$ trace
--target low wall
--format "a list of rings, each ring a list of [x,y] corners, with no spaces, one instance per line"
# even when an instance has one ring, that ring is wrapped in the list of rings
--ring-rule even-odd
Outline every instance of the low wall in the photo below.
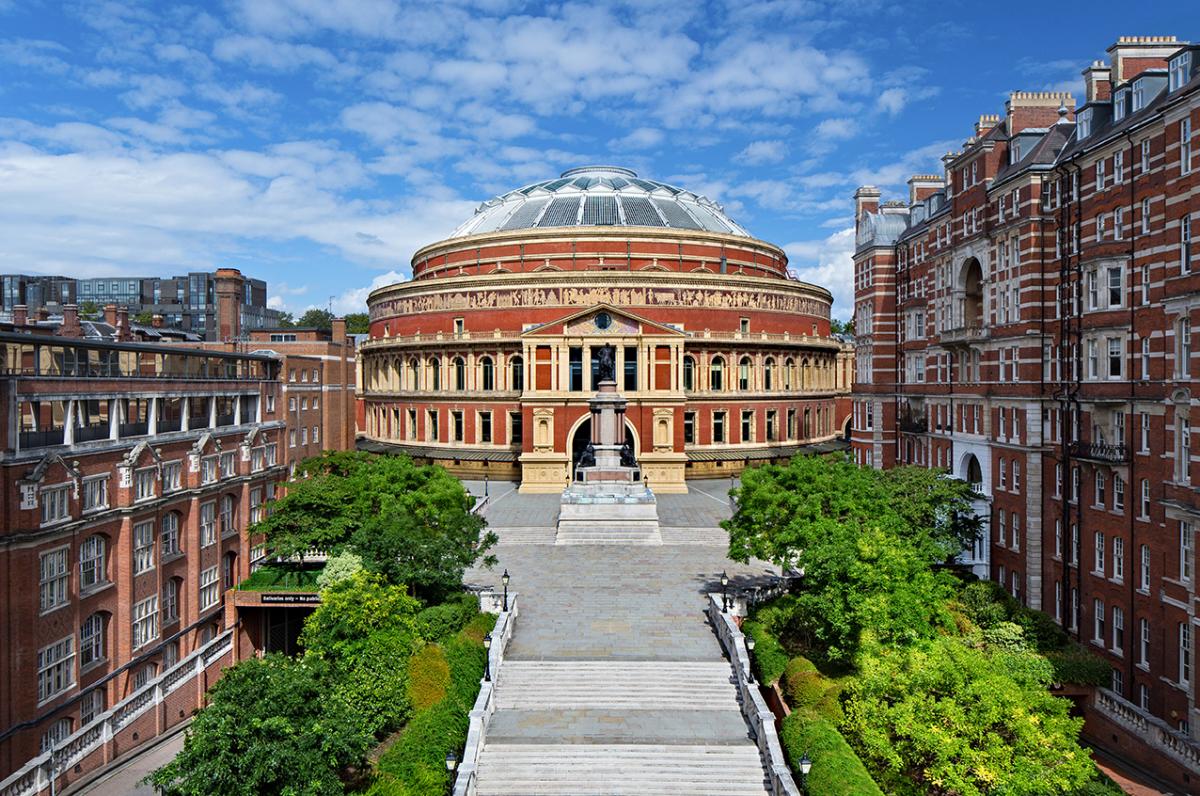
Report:
[[[1200,744],[1106,688],[1095,688],[1082,702],[1084,720],[1083,738],[1090,743],[1145,770],[1154,772],[1155,776],[1180,788],[1182,793],[1200,794]]]
[[[503,610],[503,597],[501,593],[491,592],[479,592],[480,611],[497,614],[497,621],[492,633],[492,643],[488,652],[488,669],[491,679],[481,681],[479,694],[469,715],[469,728],[461,762],[458,768],[453,790],[453,796],[475,796],[479,756],[486,740],[487,729],[495,709],[495,686],[502,673],[502,665],[506,648],[512,636],[515,620],[518,615],[518,593],[508,594],[508,611]]]
[[[113,763],[122,756],[187,720],[193,711],[202,706],[207,688],[219,678],[222,670],[233,663],[233,639],[235,631],[230,628],[74,733],[54,748],[35,757],[0,783],[0,796],[29,796],[60,791],[67,786]]]
[[[759,684],[750,681],[750,660],[743,635],[735,619],[735,613],[741,613],[745,608],[739,605],[731,612],[722,611],[723,599],[721,593],[709,594],[708,614],[722,645],[734,666],[742,711],[750,726],[752,735],[766,764],[768,778],[773,796],[801,796],[784,755],[776,728],[775,716],[761,694]]]

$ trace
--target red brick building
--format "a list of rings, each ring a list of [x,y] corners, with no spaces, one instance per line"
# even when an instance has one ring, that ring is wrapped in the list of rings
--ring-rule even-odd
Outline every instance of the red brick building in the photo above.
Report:
[[[643,472],[655,491],[685,491],[685,477],[736,473],[749,462],[787,458],[809,445],[833,441],[843,430],[836,399],[849,391],[850,347],[829,335],[830,293],[790,277],[784,251],[751,236],[711,201],[680,188],[643,179],[625,168],[594,167],[574,170],[490,200],[446,240],[429,245],[413,255],[413,280],[376,290],[369,298],[371,339],[360,347],[362,426],[371,447],[405,450],[416,457],[439,461],[457,472],[520,479],[522,491],[559,491],[569,482],[578,454],[586,444],[598,350],[607,343],[615,346],[618,388],[629,401],[625,430]]]
[[[248,575],[255,554],[243,529],[259,518],[285,474],[279,363],[273,357],[160,345],[1,332],[0,510],[5,519],[0,545],[0,772],[11,776],[0,784],[3,794],[33,793],[47,785],[50,746],[60,787],[182,721],[197,707],[206,687],[232,659],[231,636],[222,608],[225,590]]]
[[[858,462],[879,468],[908,462],[945,469],[978,485],[989,537],[966,554],[970,564],[1027,604],[1050,614],[1112,664],[1112,683],[1091,698],[1087,732],[1100,744],[1124,750],[1193,793],[1200,770],[1200,720],[1196,700],[1197,583],[1195,549],[1200,507],[1191,441],[1191,413],[1198,374],[1190,336],[1200,304],[1200,259],[1192,241],[1200,212],[1200,49],[1169,37],[1122,37],[1108,50],[1109,60],[1084,69],[1086,96],[1080,108],[1065,94],[1013,92],[1002,116],[980,116],[962,150],[944,156],[944,174],[913,177],[907,202],[880,203],[880,191],[860,187],[856,196],[856,353],[852,443]]]

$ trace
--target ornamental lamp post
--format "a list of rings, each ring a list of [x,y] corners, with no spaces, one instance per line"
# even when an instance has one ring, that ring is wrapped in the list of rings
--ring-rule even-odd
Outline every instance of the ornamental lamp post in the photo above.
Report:
[[[754,684],[753,667],[753,655],[756,644],[755,638],[752,636],[745,636],[745,643],[749,656],[747,677],[749,683]]]
[[[489,631],[483,638],[483,645],[485,649],[485,663],[484,682],[491,682],[490,671],[490,648],[493,640],[492,635]]]
[[[802,792],[807,796],[808,792],[807,785],[807,778],[812,766],[812,762],[805,751],[799,763],[799,768],[801,775],[801,784]]]
[[[506,568],[501,576],[501,580],[503,585],[503,605],[502,607],[504,612],[508,612],[508,587],[510,579],[510,576]]]
[[[724,569],[720,577],[720,582],[722,589],[722,611],[723,613],[728,611],[728,607],[727,588],[729,583],[729,579],[727,574]]]
[[[451,773],[455,772],[458,762],[458,757],[453,749],[446,754],[445,761],[446,770]]]

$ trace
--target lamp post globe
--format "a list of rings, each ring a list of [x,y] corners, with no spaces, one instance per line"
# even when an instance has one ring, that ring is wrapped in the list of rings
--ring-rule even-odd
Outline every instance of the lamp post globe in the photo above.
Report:
[[[452,750],[446,754],[445,763],[447,771],[453,773],[456,769],[458,762],[457,754]]]
[[[720,582],[722,589],[722,611],[727,613],[728,609],[727,589],[729,582],[729,578],[726,572],[723,570],[720,577]]]
[[[799,762],[799,768],[801,775],[801,783],[804,794],[807,794],[807,778],[812,766],[812,762],[806,751]]]
[[[484,682],[491,682],[490,673],[490,649],[493,639],[492,634],[489,632],[485,634],[483,641],[483,645],[485,649],[485,663]]]
[[[508,588],[510,577],[508,570],[505,569],[501,577],[503,588],[503,603],[502,608],[504,612],[508,612]]]

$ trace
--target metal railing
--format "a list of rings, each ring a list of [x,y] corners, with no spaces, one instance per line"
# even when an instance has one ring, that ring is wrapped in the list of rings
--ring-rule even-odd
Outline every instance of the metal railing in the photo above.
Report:
[[[1129,457],[1128,448],[1124,445],[1076,441],[1069,444],[1071,455],[1077,458],[1117,463],[1127,462]]]

